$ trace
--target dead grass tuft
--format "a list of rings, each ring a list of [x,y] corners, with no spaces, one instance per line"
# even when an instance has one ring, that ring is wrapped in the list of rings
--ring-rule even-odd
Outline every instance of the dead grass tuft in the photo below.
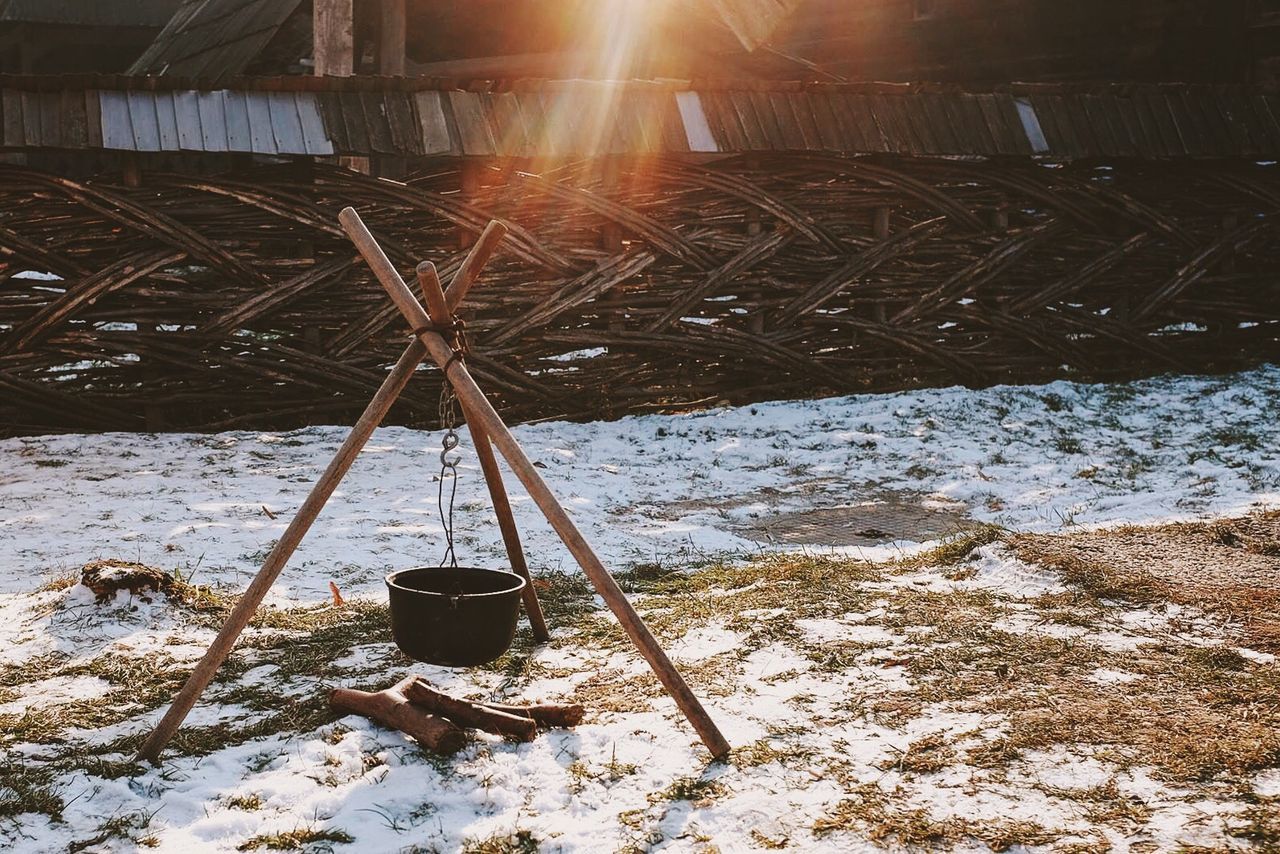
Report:
[[[263,808],[264,802],[260,795],[255,794],[237,795],[226,798],[225,802],[228,807],[244,811],[257,811]]]
[[[946,538],[937,546],[898,562],[902,566],[914,568],[927,567],[944,567],[957,565],[969,559],[978,548],[1000,541],[1007,535],[1007,530],[997,525],[985,524],[970,530],[963,531]]]
[[[724,796],[728,791],[724,785],[716,780],[710,780],[698,777],[682,777],[676,779],[662,791],[650,794],[648,800],[652,804],[681,801],[690,801],[697,809],[710,805],[718,798]]]
[[[882,761],[878,766],[883,770],[893,770],[902,773],[922,774],[935,773],[953,764],[957,757],[956,752],[943,735],[935,733],[911,743],[905,751],[900,751],[897,756]]]
[[[54,781],[55,776],[52,770],[25,762],[20,758],[9,758],[0,765],[0,819],[12,819],[25,814],[41,814],[60,821],[65,804]]]
[[[1120,790],[1115,780],[1111,779],[1105,784],[1086,788],[1070,789],[1038,784],[1037,788],[1053,797],[1071,801],[1080,805],[1084,814],[1089,821],[1131,831],[1134,826],[1145,824],[1153,814],[1153,810],[1139,799],[1124,795]]]
[[[1280,850],[1280,797],[1260,798],[1259,803],[1252,805],[1227,825],[1227,834],[1233,838],[1245,840],[1262,850]]]
[[[813,748],[800,745],[792,745],[776,746],[771,739],[760,739],[750,744],[736,748],[732,752],[730,760],[734,765],[740,768],[758,767],[776,762],[783,765],[802,763],[812,758],[816,752]]]
[[[531,831],[521,829],[508,834],[500,834],[478,840],[470,840],[465,842],[461,850],[461,854],[536,854],[540,849],[540,842]]]
[[[284,851],[302,850],[310,848],[314,851],[317,846],[330,846],[334,843],[344,844],[356,841],[351,835],[340,829],[327,829],[301,828],[290,831],[255,835],[237,847],[237,851],[255,851],[261,849]]]

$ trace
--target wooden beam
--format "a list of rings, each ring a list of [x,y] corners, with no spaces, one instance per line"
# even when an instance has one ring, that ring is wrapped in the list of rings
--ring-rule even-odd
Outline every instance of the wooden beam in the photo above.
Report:
[[[354,45],[353,0],[313,0],[313,48],[314,74],[320,76],[351,76],[354,71]]]
[[[406,40],[407,36],[406,17],[406,0],[381,0],[381,13],[379,29],[378,68],[380,74],[388,76],[404,76],[406,65]]]

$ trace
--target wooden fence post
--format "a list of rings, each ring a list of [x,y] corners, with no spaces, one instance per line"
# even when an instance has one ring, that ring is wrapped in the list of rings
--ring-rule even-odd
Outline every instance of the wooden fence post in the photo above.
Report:
[[[482,188],[484,164],[475,158],[462,158],[459,168],[460,193],[463,200],[469,203],[473,201]],[[463,249],[471,247],[476,242],[476,237],[465,227],[459,226],[459,247]]]
[[[379,73],[386,76],[404,76],[406,67],[406,0],[382,0],[379,27],[379,53],[378,57]]]

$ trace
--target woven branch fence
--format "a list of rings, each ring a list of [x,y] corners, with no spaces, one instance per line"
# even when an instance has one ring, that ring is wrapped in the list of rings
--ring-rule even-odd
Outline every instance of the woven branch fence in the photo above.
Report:
[[[313,164],[259,168],[213,178],[148,173],[136,189],[15,168],[0,170],[0,431],[274,428],[352,421],[409,339],[406,326],[338,228],[336,214],[349,203],[359,210],[406,276],[423,258],[437,262],[447,280],[490,217],[506,220],[513,230],[465,308],[475,373],[509,419],[609,417],[698,405],[959,383],[973,385],[1063,377],[1108,380],[1155,372],[1229,369],[1280,355],[1280,169],[1239,162],[1043,166],[1024,161],[875,160],[793,156],[698,163],[656,159],[582,163],[539,176],[483,167],[464,180],[456,160],[402,184]],[[389,420],[434,427],[439,374],[424,370]]]

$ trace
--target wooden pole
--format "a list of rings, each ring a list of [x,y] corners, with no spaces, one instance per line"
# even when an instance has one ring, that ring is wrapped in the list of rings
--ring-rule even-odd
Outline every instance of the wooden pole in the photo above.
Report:
[[[353,0],[313,0],[313,74],[318,76],[350,77],[356,72],[354,13]],[[370,158],[366,156],[338,156],[339,165],[368,175],[371,170]]]
[[[354,45],[353,0],[313,0],[313,73],[319,76],[351,76],[354,71]]]
[[[730,746],[610,574],[542,478],[519,444],[493,408],[464,365],[453,359],[454,353],[442,336],[430,330],[431,319],[367,229],[354,209],[347,207],[338,217],[345,230],[374,273],[453,386],[458,397],[489,434],[492,440],[618,620],[622,627],[715,758],[722,758],[728,754]]]
[[[389,76],[404,76],[406,65],[406,0],[381,0],[381,12],[379,30],[378,68],[379,74]]]
[[[509,231],[508,227],[500,221],[492,220],[486,227],[462,263],[451,282],[446,294],[451,315],[457,312],[458,307],[480,273],[487,265],[493,254]]]
[[[873,216],[873,235],[876,240],[883,241],[889,238],[891,231],[891,219],[892,211],[890,207],[882,206],[875,208]],[[886,307],[882,301],[877,301],[872,308],[872,319],[877,323],[886,323],[888,317]]]
[[[377,33],[377,74],[393,77],[404,77],[406,72],[406,43],[407,35],[406,12],[406,0],[380,0]],[[377,155],[373,160],[377,176],[398,179],[403,179],[408,172],[408,158],[402,155]]]
[[[420,341],[413,341],[393,368],[272,550],[255,578],[233,609],[205,655],[198,663],[169,708],[138,753],[138,759],[156,762],[161,752],[213,678],[300,542],[377,427],[412,377],[428,350]]]
[[[468,405],[459,402],[470,431],[477,458],[489,490],[495,514],[512,569],[526,581],[521,595],[535,640],[540,644],[549,641],[549,633],[528,566],[501,473],[488,435]],[[442,290],[434,263],[424,262],[416,268],[419,284],[429,305],[432,319],[437,325],[445,325],[452,321],[453,313],[469,285],[468,279],[459,280],[466,269],[465,262],[450,288],[448,298]],[[467,261],[481,248],[490,232],[489,227],[469,255]],[[474,272],[469,278],[474,281]]]

